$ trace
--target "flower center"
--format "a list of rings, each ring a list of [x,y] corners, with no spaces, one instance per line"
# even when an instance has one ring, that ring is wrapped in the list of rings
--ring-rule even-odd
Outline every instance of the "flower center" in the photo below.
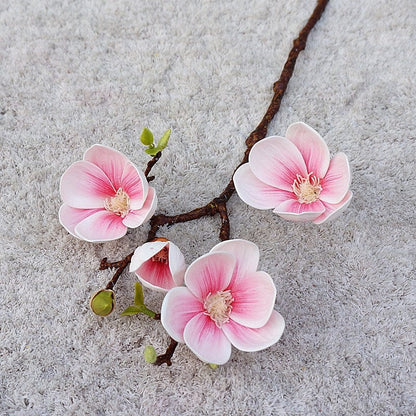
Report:
[[[111,212],[124,218],[128,213],[130,209],[130,199],[127,193],[121,188],[119,188],[116,193],[114,197],[109,197],[104,201],[104,205],[105,209]]]
[[[229,321],[229,316],[231,312],[232,308],[232,304],[234,300],[230,290],[226,290],[224,291],[219,291],[214,294],[209,293],[207,297],[204,302],[205,314],[209,316],[215,323],[217,327],[221,328],[223,324]]]
[[[308,204],[316,201],[319,197],[322,187],[320,184],[320,179],[314,176],[311,171],[306,178],[298,174],[292,185],[293,192],[294,192],[298,199],[298,202]]]
[[[165,247],[153,256],[151,257],[152,261],[161,263],[166,264],[168,263],[169,254],[168,247]]]

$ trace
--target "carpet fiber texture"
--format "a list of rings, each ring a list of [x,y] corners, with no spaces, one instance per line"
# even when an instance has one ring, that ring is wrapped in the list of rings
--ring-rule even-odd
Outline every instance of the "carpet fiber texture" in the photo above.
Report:
[[[130,232],[121,240],[100,244],[85,243],[69,235],[58,222],[59,181],[64,170],[96,142],[120,150],[143,169],[148,160],[137,139],[145,125],[159,135],[172,127],[171,142],[153,171],[159,202],[157,212],[174,215],[204,205],[222,191],[245,152],[244,140],[261,120],[292,44],[315,6],[314,0],[214,0],[205,2],[124,0],[98,1],[3,0],[0,5],[0,214],[1,239],[0,318],[0,415],[413,415],[415,410],[415,294],[416,116],[416,8],[413,0],[331,1],[300,56],[280,110],[270,126],[268,135],[283,135],[291,122],[303,121],[315,128],[326,139],[332,154],[342,151],[348,155],[353,175],[351,207],[337,220],[320,226],[287,222],[269,211],[254,210],[234,195],[228,203],[232,238],[249,239],[260,246],[260,269],[271,274],[277,288],[276,308],[287,321],[281,342],[263,351],[249,354],[234,350],[230,362],[214,371],[183,345],[179,345],[171,367],[155,367],[143,361],[143,348],[151,343],[161,354],[170,341],[161,325],[145,316],[123,317],[119,314],[133,302],[135,276],[127,271],[116,286],[116,312],[104,319],[89,312],[89,297],[112,277],[111,271],[98,271],[100,259],[120,260],[146,239],[148,224]],[[163,228],[160,232],[182,248],[188,264],[218,243],[219,217]],[[145,290],[148,307],[159,311],[163,295]]]

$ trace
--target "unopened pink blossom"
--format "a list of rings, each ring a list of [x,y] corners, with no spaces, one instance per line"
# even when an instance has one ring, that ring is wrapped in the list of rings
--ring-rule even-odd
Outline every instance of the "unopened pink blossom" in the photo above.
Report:
[[[74,236],[83,240],[93,242],[101,242],[118,239],[125,235],[128,228],[136,228],[151,218],[155,211],[157,202],[154,189],[149,186],[144,174],[137,169],[122,153],[108,147],[96,144],[86,151],[82,161],[75,162],[66,170],[61,179],[60,186],[60,192],[64,203],[61,207],[59,213],[59,220],[66,230]]]
[[[135,273],[142,284],[147,287],[155,290],[165,292],[174,287],[182,285],[183,283],[186,266],[184,257],[179,248],[173,243],[164,238],[158,238],[154,241],[146,243],[136,249],[130,263],[130,271]]]
[[[186,287],[177,287],[170,290],[165,297],[161,309],[161,321],[168,334],[175,340],[186,344],[202,361],[214,364],[224,364],[230,359],[232,345],[241,351],[257,351],[268,347],[279,341],[284,329],[284,319],[274,308],[276,289],[270,275],[257,269],[259,258],[259,250],[255,244],[245,240],[229,240],[216,245],[210,252],[194,261],[186,270],[184,279]]]
[[[254,208],[263,209],[271,209],[285,219],[300,222],[310,221],[319,224],[336,217],[347,207],[352,197],[350,189],[351,177],[348,159],[344,153],[338,153],[331,160],[327,145],[320,135],[313,129],[302,122],[297,122],[289,126],[285,137],[274,136],[263,139],[254,145],[249,155],[249,162],[239,167],[234,175],[233,179],[237,193],[243,201]]]

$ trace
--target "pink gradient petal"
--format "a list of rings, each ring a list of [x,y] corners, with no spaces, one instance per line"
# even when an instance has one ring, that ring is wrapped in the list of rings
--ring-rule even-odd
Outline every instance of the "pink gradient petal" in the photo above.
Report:
[[[319,217],[325,210],[325,208],[322,202],[318,200],[309,204],[303,203],[299,203],[296,199],[292,199],[284,202],[277,207],[273,212],[285,219],[296,222],[303,222],[312,221]]]
[[[244,278],[247,274],[256,272],[259,260],[259,250],[256,244],[246,240],[238,239],[223,241],[212,248],[210,252],[226,252],[232,254],[236,260],[236,265],[234,269],[232,279],[229,286],[232,287],[238,278]]]
[[[92,163],[100,168],[107,176],[113,185],[116,191],[122,186],[122,179],[125,165],[130,162],[125,155],[113,149],[103,145],[95,144],[84,153],[83,159]]]
[[[321,182],[322,190],[319,197],[323,201],[330,204],[337,204],[344,198],[351,184],[351,178],[350,169],[347,157],[344,153],[337,153],[332,159],[327,173]]]
[[[288,198],[288,191],[284,191],[273,186],[267,184],[258,179],[253,173],[248,163],[246,163],[238,168],[234,175],[233,179],[236,190],[240,198],[247,204],[258,209],[272,209]]]
[[[197,259],[190,265],[185,273],[185,284],[194,295],[202,301],[211,293],[215,293],[226,289],[230,282],[236,262],[235,258],[230,254],[222,252],[213,253],[209,253]]]
[[[314,129],[302,122],[298,122],[290,125],[287,130],[286,137],[293,143],[294,143],[302,155],[307,167],[308,173],[313,173],[313,175],[319,178],[323,178],[327,172],[330,161],[330,156],[328,146],[320,135]]]
[[[186,325],[184,330],[183,337],[186,344],[197,357],[203,361],[209,363],[221,365],[226,363],[229,359],[231,355],[231,344],[221,329],[217,327],[213,321],[208,316],[203,313],[200,313],[192,318]]]
[[[148,194],[145,202],[142,208],[137,210],[133,210],[129,212],[123,220],[123,224],[127,227],[131,228],[135,228],[139,226],[150,219],[153,215],[156,209],[157,205],[157,199],[155,189],[149,186],[148,190]]]
[[[90,242],[102,242],[114,240],[122,237],[127,233],[127,229],[121,221],[121,217],[105,210],[101,210],[89,216],[78,224],[75,228],[75,232],[78,237]]]
[[[129,270],[134,273],[144,262],[148,260],[156,254],[160,252],[169,242],[167,241],[154,241],[152,242],[148,242],[136,248],[133,255],[131,259],[130,266]]]
[[[262,140],[254,145],[249,155],[249,166],[256,177],[263,182],[269,185],[288,191],[292,191],[292,186],[297,174],[306,177],[307,171],[305,163],[301,154],[297,148],[292,142],[285,138],[277,136],[272,136]]]
[[[84,161],[78,161],[71,165],[64,173],[61,179],[60,186],[60,192],[64,203],[74,208],[87,209],[104,208],[104,200],[110,196],[114,196],[115,192],[110,181],[101,169],[92,163]]]
[[[179,248],[173,243],[169,240],[169,265],[172,275],[174,281],[177,286],[182,285],[184,281],[184,276],[186,268],[185,258]]]
[[[231,288],[231,292],[234,299],[230,316],[231,319],[239,324],[253,328],[259,328],[266,324],[274,307],[276,292],[275,286],[270,275],[262,271],[258,271],[247,275],[242,279],[238,279]]]
[[[161,323],[170,336],[178,342],[185,342],[183,336],[184,329],[187,323],[195,316],[202,312],[203,312],[203,304],[185,287],[177,287],[170,290],[164,298],[161,309]]]
[[[337,204],[332,204],[324,203],[326,209],[325,212],[313,221],[316,224],[321,224],[327,221],[332,220],[340,216],[348,206],[352,198],[352,192],[348,191],[342,201]]]
[[[256,329],[245,327],[235,322],[231,321],[222,327],[224,333],[232,344],[241,351],[250,352],[258,351],[269,347],[274,344],[280,339],[285,327],[285,323],[283,318],[277,311],[273,310],[270,318],[264,326]]]
[[[59,220],[61,224],[69,233],[78,238],[80,238],[75,234],[75,229],[76,225],[91,215],[101,210],[99,209],[81,209],[73,208],[65,204],[60,207],[59,214]]]
[[[136,210],[142,208],[145,201],[147,197],[149,185],[143,173],[138,170],[131,162],[130,162],[125,165],[121,181],[121,186],[125,192],[129,195],[130,201],[130,206],[131,210]]]
[[[169,266],[169,264],[156,261],[149,259],[142,264],[135,272],[137,276],[143,285],[149,288],[156,290],[165,292],[172,288],[176,286],[171,273]]]

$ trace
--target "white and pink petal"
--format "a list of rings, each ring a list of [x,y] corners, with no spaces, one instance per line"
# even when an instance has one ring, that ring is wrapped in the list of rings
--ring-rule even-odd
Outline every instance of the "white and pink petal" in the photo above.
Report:
[[[75,227],[82,221],[91,215],[101,210],[99,209],[81,209],[73,208],[65,204],[60,207],[59,214],[59,220],[61,224],[69,233],[78,238],[80,238],[75,232]]]
[[[168,264],[150,259],[141,264],[135,272],[138,278],[143,285],[151,289],[163,292],[166,292],[171,289],[177,286],[173,279],[170,269]]]
[[[231,292],[234,299],[230,316],[230,319],[244,326],[254,328],[258,328],[264,326],[268,320],[273,310],[276,296],[276,289],[271,277],[266,272],[258,271],[247,275],[246,274],[245,278],[239,279],[236,282],[231,288]]]
[[[131,228],[135,228],[141,225],[150,219],[153,215],[156,209],[157,205],[157,199],[155,189],[149,186],[148,190],[148,194],[145,202],[141,209],[135,210],[131,210],[123,219],[123,224],[127,227]]]
[[[237,260],[231,254],[223,252],[213,252],[202,256],[193,262],[188,268],[185,273],[185,284],[194,295],[202,301],[204,301],[209,294],[213,294],[226,289],[230,283],[234,268]]]
[[[235,322],[231,321],[223,326],[223,331],[233,346],[242,351],[249,352],[259,351],[269,347],[279,341],[283,333],[285,326],[284,318],[276,311],[274,309],[267,323],[263,327],[254,329],[252,328],[245,327]]]
[[[193,317],[203,312],[203,304],[185,287],[177,287],[170,290],[163,299],[161,310],[161,323],[171,337],[178,342],[185,342],[183,336],[185,326]]]
[[[95,144],[84,153],[83,159],[95,165],[101,169],[112,183],[116,191],[122,187],[122,179],[125,166],[129,161],[127,157],[121,153],[109,147],[103,145]]]
[[[229,359],[231,355],[231,343],[220,328],[206,315],[204,313],[200,313],[192,318],[186,325],[184,330],[183,337],[186,344],[197,357],[204,362],[221,365],[226,363]]]
[[[308,172],[303,157],[297,148],[292,142],[285,138],[277,136],[271,136],[260,141],[254,145],[249,155],[249,166],[256,177],[263,182],[271,186],[288,191],[292,191],[292,186],[297,174],[306,177]]]
[[[332,204],[324,203],[325,208],[325,212],[313,221],[316,224],[320,224],[337,218],[343,213],[350,203],[353,195],[351,191],[348,191],[342,201],[337,204]]]
[[[120,216],[115,215],[115,214],[105,210],[100,210],[87,217],[78,224],[75,228],[75,234],[80,238],[86,241],[93,242],[103,242],[118,239],[124,236],[128,229],[123,224]]]
[[[232,279],[229,286],[234,286],[236,280],[240,278],[244,278],[247,274],[256,272],[259,260],[259,249],[257,245],[249,241],[241,239],[234,239],[221,242],[212,248],[210,252],[225,252],[233,255],[236,260],[236,264],[233,273]]]
[[[288,197],[288,192],[267,184],[256,177],[252,171],[249,164],[247,163],[238,168],[234,174],[233,179],[237,194],[239,195],[243,202],[257,209],[270,209],[274,208]]]
[[[295,199],[289,199],[278,206],[272,211],[277,214],[283,218],[290,221],[297,222],[305,222],[312,221],[318,218],[321,214],[325,212],[325,208],[322,202],[318,200],[314,202],[308,204],[304,203],[300,203]]]
[[[343,200],[349,189],[351,182],[351,176],[349,164],[347,157],[344,153],[338,153],[331,160],[327,173],[321,182],[322,190],[319,197],[324,202],[331,204],[336,204]]]
[[[305,161],[308,172],[321,179],[327,172],[330,161],[330,156],[328,146],[318,132],[303,122],[297,122],[290,125],[287,130],[286,136],[291,142],[295,144]]]
[[[100,209],[104,208],[104,202],[106,198],[115,196],[115,191],[109,179],[99,167],[87,161],[78,161],[71,165],[64,173],[60,182],[60,193],[64,203],[74,208],[85,209]]]

